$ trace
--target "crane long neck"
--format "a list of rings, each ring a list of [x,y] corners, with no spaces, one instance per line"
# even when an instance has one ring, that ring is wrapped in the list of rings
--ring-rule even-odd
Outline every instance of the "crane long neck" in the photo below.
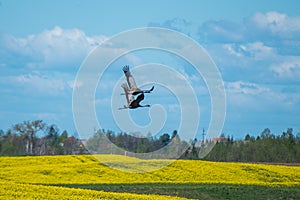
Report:
[[[139,107],[150,107],[150,105],[139,105]]]

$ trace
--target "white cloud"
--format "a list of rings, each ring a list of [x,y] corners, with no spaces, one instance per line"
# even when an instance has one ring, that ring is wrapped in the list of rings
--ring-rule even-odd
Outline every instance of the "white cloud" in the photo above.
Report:
[[[229,21],[223,20],[215,21],[217,20],[212,20],[204,23],[199,27],[199,40],[204,42],[208,41],[221,42],[239,42],[244,40],[244,29],[243,25],[234,23]]]
[[[160,23],[151,22],[147,25],[150,27],[160,27],[167,28],[184,33],[188,35],[192,34],[193,28],[191,22],[188,21],[182,18],[174,18],[172,19],[164,21],[166,22]]]
[[[97,36],[91,37],[86,36],[84,32],[78,29],[63,29],[57,26],[50,30],[45,30],[38,34],[29,35],[28,37],[24,38],[17,38],[11,35],[2,36],[1,40],[3,51],[6,53],[5,58],[2,58],[2,64],[8,63],[8,67],[12,61],[12,57],[16,57],[20,61],[13,64],[18,67],[24,67],[24,66],[33,68],[48,67],[59,67],[74,66],[74,65],[78,67],[85,57],[93,48],[106,39],[106,37],[101,35]]]
[[[111,100],[112,101],[110,97],[106,97],[104,98],[99,98],[95,99],[93,103],[91,104],[98,106],[103,110],[109,108],[110,108],[111,104]],[[124,98],[125,100],[125,97]]]
[[[253,57],[258,60],[261,60],[272,57],[276,54],[276,51],[271,47],[265,45],[261,42],[256,42],[254,43],[250,43],[245,47],[245,51],[251,52],[249,53],[255,56]]]
[[[235,94],[255,95],[260,95],[264,93],[269,93],[270,91],[270,89],[266,87],[264,87],[254,83],[239,81],[235,81],[237,82],[230,82],[226,83],[226,90],[228,93]]]
[[[169,104],[167,105],[168,107],[168,111],[172,113],[176,113],[180,112],[181,107],[180,106],[179,104]]]
[[[38,72],[34,72],[32,73],[24,74],[13,76],[2,77],[0,80],[0,84],[3,86],[4,85],[9,85],[11,89],[12,88],[14,93],[19,93],[20,95],[20,92],[25,93],[32,96],[39,95],[53,96],[64,95],[66,91],[70,91],[69,81],[64,76],[60,75],[53,75],[55,74],[50,75],[42,74]]]
[[[262,41],[267,41],[271,43],[275,43],[281,42],[280,40],[300,40],[300,16],[289,16],[285,14],[277,12],[271,11],[273,12],[261,13],[256,13],[248,17],[241,23],[235,23],[230,21],[222,20],[214,20],[208,21],[202,24],[199,28],[199,40],[205,42],[232,43],[249,41],[253,42]]]
[[[269,33],[269,36],[274,36],[279,37],[283,39],[286,39],[295,37],[299,38],[300,24],[300,17],[290,17],[285,14],[280,13],[276,12],[272,11],[274,12],[269,12],[265,14],[259,13],[257,13],[251,16],[245,20],[245,23],[247,27],[247,30],[251,30],[255,32],[262,32]]]
[[[262,60],[274,57],[277,55],[276,49],[273,48],[266,45],[262,42],[252,42],[254,43],[238,44],[232,44],[234,43],[226,44],[222,45],[224,49],[228,52],[228,54],[232,55],[236,57],[242,58],[247,57],[253,58],[256,60]]]
[[[185,68],[184,67],[180,67],[178,71],[180,73],[176,74],[176,78],[178,78],[182,80],[187,80],[189,84],[192,84],[192,82],[199,82],[201,79],[200,74],[189,74],[187,73]]]
[[[206,48],[219,69],[225,81],[232,81],[242,80],[245,82],[265,83],[278,85],[282,83],[287,84],[299,81],[300,74],[299,63],[300,47],[299,43],[300,39],[300,16],[293,16],[278,12],[272,11],[264,13],[255,13],[247,17],[242,22],[234,22],[226,19],[220,20],[212,20],[204,22],[198,27],[197,38],[200,43]],[[168,20],[158,25],[186,33],[193,30],[186,31],[183,27],[194,27],[183,21]],[[187,80],[193,83],[198,83],[193,74],[182,73]],[[189,34],[194,36],[194,33]]]
[[[226,88],[228,107],[229,110],[235,109],[237,111],[242,113],[249,114],[255,112],[269,112],[273,113],[277,111],[280,112],[285,112],[289,111],[294,112],[299,106],[300,97],[299,92],[299,86],[288,85],[284,86],[280,85],[263,85],[249,82],[239,81],[235,82],[228,82],[225,84]]]
[[[269,12],[265,14],[259,13],[257,13],[250,17],[250,18],[258,27],[263,28],[269,28],[275,30],[277,30],[279,26],[284,26],[284,22],[287,20],[287,16],[284,14],[283,14],[276,12]]]
[[[83,83],[81,81],[77,81],[74,80],[66,82],[68,83],[69,87],[73,89],[78,88],[81,86],[82,86]]]
[[[275,76],[277,76],[281,79],[293,81],[300,81],[300,57],[290,57],[290,58],[283,62],[279,64],[273,64],[270,68],[275,74]]]
[[[237,57],[242,57],[243,55],[244,54],[239,51],[242,50],[244,51],[245,50],[244,46],[240,46],[238,47],[240,48],[236,49],[233,44],[226,44],[222,45],[225,50],[231,55],[233,55]]]

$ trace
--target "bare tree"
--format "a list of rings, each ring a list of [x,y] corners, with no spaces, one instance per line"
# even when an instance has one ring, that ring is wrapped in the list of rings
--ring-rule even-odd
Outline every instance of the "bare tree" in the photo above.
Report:
[[[26,154],[34,155],[36,135],[38,131],[44,130],[44,129],[46,125],[42,120],[36,120],[34,121],[25,121],[22,123],[17,124],[13,126],[13,131],[14,131],[22,136],[25,146],[25,150]]]

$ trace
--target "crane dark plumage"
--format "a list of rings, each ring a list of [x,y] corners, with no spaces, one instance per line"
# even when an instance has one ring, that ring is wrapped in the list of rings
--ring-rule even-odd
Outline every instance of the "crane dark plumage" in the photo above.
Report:
[[[140,107],[150,107],[150,105],[140,105],[140,103],[143,99],[144,101],[144,95],[142,92],[136,99],[129,104],[129,108],[132,109],[134,109]]]

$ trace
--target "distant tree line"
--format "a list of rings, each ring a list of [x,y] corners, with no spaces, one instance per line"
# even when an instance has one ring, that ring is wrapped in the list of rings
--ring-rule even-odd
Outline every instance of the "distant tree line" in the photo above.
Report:
[[[254,137],[247,134],[243,140],[233,140],[229,138],[225,141],[217,142],[212,150],[204,159],[212,161],[249,162],[264,162],[287,163],[300,163],[300,136],[299,132],[296,136],[293,133],[293,129],[289,128],[280,135],[276,136],[271,133],[270,129],[266,128],[260,135],[261,136]],[[195,157],[198,155],[194,155]]]
[[[0,129],[0,155],[54,155],[100,153],[111,154],[138,153],[144,153],[155,152],[168,145],[163,154],[170,158],[178,158],[173,155],[181,155],[180,159],[203,159],[212,161],[255,162],[300,163],[300,134],[294,135],[291,127],[280,135],[276,136],[267,128],[256,138],[247,134],[243,140],[235,140],[231,137],[224,137],[224,135],[219,138],[213,138],[212,140],[200,141],[193,139],[189,141],[182,140],[175,129],[171,135],[166,133],[156,136],[147,135],[145,138],[138,134],[119,133],[115,133],[109,130],[98,130],[91,137],[86,140],[81,140],[74,136],[69,136],[67,131],[60,132],[56,124],[48,125],[41,120],[34,121],[26,121],[14,125],[5,132]],[[205,153],[205,157],[198,158],[204,150],[209,149],[208,153]],[[112,148],[112,145],[117,146],[119,150]]]
[[[211,140],[206,140],[205,142],[194,139],[188,142],[180,139],[175,129],[171,135],[171,137],[167,132],[157,137],[142,137],[139,135],[133,135],[125,133],[116,134],[111,131],[100,130],[94,134],[94,136],[88,139],[85,144],[91,153],[104,153],[121,154],[125,151],[118,151],[110,147],[112,143],[120,148],[129,152],[140,153],[146,153],[155,151],[167,145],[172,141],[175,141],[176,148],[169,148],[168,152],[164,152],[168,158],[172,158],[171,154],[175,151],[183,153],[179,159],[201,159],[213,161],[252,162],[265,162],[288,163],[300,163],[300,136],[299,132],[296,136],[293,133],[293,129],[290,128],[285,132],[278,136],[271,133],[270,129],[266,128],[260,135],[261,136],[254,137],[247,134],[243,140],[234,140],[233,137],[226,137],[222,134],[220,138],[215,138]],[[201,151],[205,151],[206,147],[210,150],[204,157],[199,157]],[[211,150],[207,147],[214,147]]]
[[[98,130],[94,135],[85,142],[85,146],[89,151],[90,153],[94,154],[98,153],[103,154],[121,154],[130,155],[133,153],[143,154],[144,157],[140,158],[174,158],[174,159],[178,158],[178,155],[181,155],[189,145],[189,143],[185,141],[180,139],[178,134],[176,130],[173,131],[171,137],[167,132],[159,136],[151,136],[150,132],[149,135],[145,137],[137,133],[128,134],[123,132],[116,134],[112,131]],[[150,153],[151,151],[151,155],[146,155],[142,153]],[[167,146],[168,144],[168,148],[162,148]],[[156,154],[152,152],[158,153]]]
[[[9,129],[5,132],[2,130],[0,130],[0,155],[53,155],[74,154],[78,154],[83,153],[86,151],[83,147],[81,141],[77,138],[73,136],[68,136],[67,130],[61,133],[56,125],[48,125],[41,120],[36,120],[34,121],[26,121],[13,125],[11,129]]]
[[[109,130],[107,131],[103,130],[99,130],[92,137],[88,139],[85,145],[89,149],[94,152],[104,152],[111,153],[109,145],[112,143],[117,146],[129,152],[140,153],[145,153],[152,152],[161,148],[167,145],[175,137],[180,140],[177,134],[177,131],[173,131],[172,137],[166,133],[163,134],[157,138],[153,137],[149,134],[147,137],[143,137],[137,133],[133,134],[133,135],[121,132],[122,133],[116,134]],[[104,138],[108,138],[107,142]],[[105,146],[107,148],[105,151]]]

